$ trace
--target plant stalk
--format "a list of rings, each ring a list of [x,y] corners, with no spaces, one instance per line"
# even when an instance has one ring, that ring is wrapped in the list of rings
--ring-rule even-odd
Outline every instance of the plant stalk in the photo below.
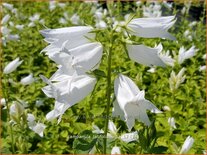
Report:
[[[110,43],[111,43],[108,51],[108,55],[107,66],[108,66],[107,71],[107,87],[106,92],[107,90],[106,94],[107,92],[107,100],[106,115],[105,125],[104,132],[103,147],[103,154],[106,154],[106,150],[107,138],[108,125],[109,119],[109,114],[111,99],[111,63],[112,51],[113,43],[113,39],[112,39]],[[111,38],[113,38],[113,33],[112,32]]]

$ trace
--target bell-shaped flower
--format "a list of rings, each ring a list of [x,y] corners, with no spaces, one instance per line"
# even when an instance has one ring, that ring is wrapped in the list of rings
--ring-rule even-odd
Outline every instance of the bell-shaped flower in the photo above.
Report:
[[[65,73],[71,74],[72,71],[76,71],[77,73],[82,74],[88,71],[93,69],[100,61],[102,56],[103,49],[101,44],[97,42],[93,42],[95,43],[87,43],[77,47],[70,50],[67,50],[67,49],[63,47],[63,50],[60,52],[56,52],[48,55],[50,59],[51,59],[61,66],[61,70]]]
[[[34,82],[36,80],[33,78],[33,74],[32,73],[27,76],[21,79],[20,83],[24,85],[28,85]]]
[[[114,146],[111,151],[111,153],[112,155],[121,154],[120,147]]]
[[[151,66],[155,65],[156,66],[160,66],[164,67],[166,66],[162,59],[160,55],[160,51],[161,52],[163,48],[161,44],[160,43],[157,47],[153,48],[148,47],[143,45],[127,45],[127,48],[130,59],[131,59],[136,62],[144,65]]]
[[[175,121],[174,117],[170,117],[169,119],[168,117],[168,122],[171,128],[172,130],[172,128],[176,129]]]
[[[22,115],[24,111],[24,107],[19,103],[18,102],[14,102],[10,107],[9,115],[10,114],[12,116],[17,116],[18,114],[18,116]]]
[[[30,127],[30,129],[34,131],[36,133],[41,137],[43,137],[44,128],[45,130],[46,126],[42,123],[36,123],[35,125]]]
[[[45,37],[45,41],[51,44],[46,47],[41,51],[51,52],[55,52],[60,51],[63,43],[68,42],[65,44],[65,48],[68,49],[68,50],[90,42],[87,38],[94,38],[95,36],[94,34],[90,33],[89,32],[93,30],[93,28],[89,26],[77,26],[73,27],[70,27],[54,29],[50,29],[42,30],[40,31],[43,36]]]
[[[139,18],[133,19],[129,22],[127,26],[129,30],[129,33],[136,36],[147,38],[155,38],[159,37],[160,38],[164,38],[168,39],[175,40],[175,37],[171,35],[168,31],[169,27],[170,29],[176,21],[175,18],[175,16],[169,16],[165,17],[149,18]]]
[[[13,10],[14,9],[13,4],[7,3],[2,3],[2,6],[9,10]]]
[[[62,76],[62,80],[60,77],[59,80],[59,81],[53,83],[49,80],[43,76],[41,76],[44,82],[45,82],[49,85],[42,88],[43,91],[48,97],[53,98],[56,100],[54,110],[48,113],[46,117],[49,120],[51,120],[57,117],[62,115],[67,109],[78,102],[79,102],[84,98],[90,93],[91,93],[95,85],[96,81],[97,80],[93,77],[85,74],[86,75],[82,75],[76,76],[77,75],[69,76]]]
[[[131,130],[135,123],[135,119],[137,119],[142,122],[146,125],[148,126],[150,125],[150,121],[147,115],[146,110],[149,110],[154,113],[161,113],[161,111],[154,105],[149,101],[144,98],[145,93],[143,92],[145,91],[140,91],[139,89],[133,81],[127,77],[123,75],[119,75],[115,80],[114,86],[116,98],[117,102],[115,102],[116,105],[118,101],[118,105],[115,106],[118,107],[119,105],[119,109],[116,111],[116,115],[119,116],[123,117],[123,114],[129,130]]]
[[[35,120],[35,116],[32,114],[28,113],[27,115],[27,119],[29,128],[39,135],[41,137],[43,137],[43,132],[46,127],[43,123],[36,123]]]
[[[194,139],[192,137],[188,136],[185,141],[183,145],[182,146],[181,150],[180,150],[179,154],[184,154],[188,152],[191,148],[194,142]]]
[[[9,20],[11,16],[8,14],[6,15],[2,18],[1,23],[2,25],[7,23]]]
[[[20,62],[19,58],[16,58],[16,59],[12,61],[8,64],[6,66],[3,71],[4,74],[8,74],[16,70],[16,68],[20,65],[22,65],[20,64],[24,61],[22,59]]]
[[[173,91],[177,89],[180,85],[180,84],[184,82],[186,75],[185,77],[184,73],[186,69],[184,68],[182,68],[177,75],[176,75],[174,71],[172,71],[169,79],[169,83],[171,91]]]
[[[189,50],[185,51],[187,50],[183,47],[185,46],[182,46],[179,51],[178,59],[178,63],[181,64],[187,59],[191,58],[192,57],[197,53],[198,49],[195,48],[195,46],[192,46]]]

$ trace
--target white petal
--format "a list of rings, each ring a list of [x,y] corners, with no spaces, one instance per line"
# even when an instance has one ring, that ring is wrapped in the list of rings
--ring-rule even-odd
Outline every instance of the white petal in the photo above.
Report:
[[[33,74],[29,74],[29,75],[21,79],[20,83],[24,85],[28,85],[34,82]]]
[[[194,142],[194,139],[192,137],[188,136],[185,141],[180,151],[180,154],[187,153],[191,148]]]
[[[123,121],[124,119],[124,113],[122,109],[120,107],[116,99],[113,104],[114,108],[113,106],[112,115],[114,117],[120,117]]]
[[[165,64],[159,56],[159,54],[162,50],[162,45],[160,44],[161,45],[156,46],[158,47],[152,48],[142,45],[128,45],[127,47],[129,55],[129,56],[132,60],[138,62],[136,63],[140,63],[144,65],[150,66],[154,65],[158,66],[162,66],[162,67],[166,66]]]
[[[44,51],[49,52],[54,51],[54,48],[61,50],[62,45],[66,40],[67,42],[67,44],[65,45],[68,50],[79,46],[86,43],[89,43],[89,41],[85,36],[91,37],[94,38],[95,36],[96,35],[92,34],[87,33],[90,32],[92,29],[92,27],[86,26],[77,26],[75,27],[70,27],[55,29],[48,29],[40,31],[42,35],[48,39],[48,38],[54,40],[50,46],[49,44],[49,47],[44,49]]]
[[[27,121],[32,122],[36,121],[35,120],[35,116],[32,114],[28,113],[27,116]]]
[[[121,154],[120,148],[116,146],[114,146],[111,151],[111,154]]]
[[[117,133],[117,129],[115,125],[112,121],[109,120],[108,128],[110,132],[116,134]]]
[[[4,69],[3,72],[4,74],[8,74],[14,71],[15,69],[16,71],[16,68],[20,65],[22,65],[20,64],[24,61],[22,60],[23,61],[19,61],[19,58],[17,58],[8,64],[7,65]]]
[[[34,127],[30,128],[36,133],[39,134],[40,137],[43,137],[43,132],[46,127],[45,125],[41,123],[37,123]]]
[[[140,91],[137,86],[136,86],[134,82],[127,77],[123,75],[120,74],[115,80],[114,85],[114,89],[116,97],[117,100],[121,109],[124,110],[124,108],[125,104],[132,100],[139,92]]]
[[[169,16],[167,17],[149,18],[140,18],[134,19],[129,22],[128,26],[132,31],[132,32],[130,31],[131,34],[142,37],[149,38],[155,38],[157,37],[171,39],[171,40],[175,40],[175,37],[174,37],[169,33],[166,31],[177,21],[173,19],[176,17],[174,16]]]
[[[87,43],[89,44],[85,44],[76,48],[72,49],[69,51],[72,56],[74,56],[74,61],[73,65],[77,67],[77,68],[83,72],[86,72],[92,69],[100,62],[102,55],[103,49],[101,44],[99,43]],[[81,68],[78,68],[79,67]]]

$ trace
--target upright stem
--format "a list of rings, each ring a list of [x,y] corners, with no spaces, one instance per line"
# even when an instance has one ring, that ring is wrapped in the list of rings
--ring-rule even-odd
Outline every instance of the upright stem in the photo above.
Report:
[[[107,87],[106,92],[107,90],[106,94],[107,92],[107,100],[106,115],[105,125],[104,132],[103,150],[103,154],[106,154],[106,150],[107,138],[108,125],[109,119],[109,112],[111,100],[111,59],[112,51],[113,43],[113,39],[112,39],[111,39],[110,46],[108,52],[108,57],[107,66],[108,64],[107,73]],[[111,38],[114,38],[113,37],[113,33],[112,34]]]

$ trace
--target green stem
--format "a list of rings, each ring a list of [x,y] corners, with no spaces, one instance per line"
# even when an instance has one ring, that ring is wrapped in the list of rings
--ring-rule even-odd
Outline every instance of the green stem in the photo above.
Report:
[[[103,154],[106,154],[106,150],[107,138],[108,125],[109,119],[109,114],[111,99],[111,57],[112,53],[113,39],[111,40],[110,44],[111,42],[108,52],[108,59],[107,66],[108,64],[107,73],[107,91],[106,89],[107,93],[106,91],[107,95],[107,100],[106,115],[105,125],[104,132],[103,148]],[[113,38],[113,31],[111,37],[112,38]]]

